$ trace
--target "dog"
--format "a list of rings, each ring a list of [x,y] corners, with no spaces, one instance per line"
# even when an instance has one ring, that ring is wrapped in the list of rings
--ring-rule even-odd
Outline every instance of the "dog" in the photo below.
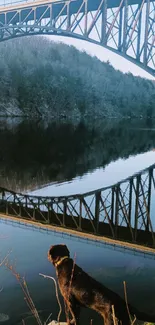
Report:
[[[113,310],[118,324],[127,325],[131,324],[131,316],[129,315],[135,316],[140,320],[154,322],[155,318],[140,312],[134,308],[130,305],[128,305],[128,310],[126,303],[119,295],[97,281],[90,276],[85,272],[79,266],[75,264],[72,258],[70,258],[70,253],[66,245],[62,244],[58,245],[51,246],[48,252],[48,260],[53,264],[56,269],[56,273],[58,280],[60,291],[64,299],[65,309],[66,316],[68,325],[72,324],[79,325],[80,307],[85,307],[93,309],[97,312],[102,316],[104,321],[104,325],[109,325],[113,324]],[[73,318],[70,320],[68,316],[69,312]],[[114,306],[114,309],[111,307]]]

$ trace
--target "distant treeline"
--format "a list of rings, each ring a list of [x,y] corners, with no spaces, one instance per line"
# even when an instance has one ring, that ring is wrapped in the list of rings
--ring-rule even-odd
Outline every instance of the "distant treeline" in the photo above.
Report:
[[[117,123],[112,120],[105,120],[90,124],[81,122],[75,126],[71,123],[58,124],[54,122],[47,125],[40,122],[37,123],[25,121],[15,127],[5,126],[0,128],[0,186],[6,187],[11,189],[20,190],[34,188],[53,181],[59,181],[70,180],[78,175],[82,175],[99,167],[104,167],[109,163],[119,158],[126,158],[131,155],[135,155],[155,148],[155,122],[139,120],[124,120]]]
[[[86,116],[124,117],[129,116],[134,117],[145,116],[155,116],[155,83],[139,77],[134,77],[131,73],[125,74],[115,70],[109,63],[104,63],[95,57],[90,56],[84,52],[80,52],[72,46],[68,46],[61,43],[57,44],[40,36],[41,37],[30,37],[11,40],[0,44],[0,115],[23,115],[32,117],[35,116],[43,118],[57,116],[79,118]]]

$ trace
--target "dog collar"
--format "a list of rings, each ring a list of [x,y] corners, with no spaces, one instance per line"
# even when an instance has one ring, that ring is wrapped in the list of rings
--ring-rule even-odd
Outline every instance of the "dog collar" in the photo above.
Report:
[[[70,258],[67,256],[62,257],[57,263],[56,261],[55,265],[56,267],[60,265],[64,260]]]

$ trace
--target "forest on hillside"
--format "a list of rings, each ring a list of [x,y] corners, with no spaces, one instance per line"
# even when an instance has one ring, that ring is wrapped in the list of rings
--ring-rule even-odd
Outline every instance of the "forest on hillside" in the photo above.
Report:
[[[36,117],[44,118],[51,117],[72,117],[78,119],[85,116],[120,117],[134,117],[145,116],[155,117],[155,82],[138,77],[134,77],[131,73],[125,74],[115,70],[109,63],[105,63],[96,58],[90,56],[84,52],[78,51],[75,47],[53,42],[40,36],[10,40],[0,44],[0,116],[7,116],[5,115]]]
[[[55,182],[69,181],[75,177],[94,170],[99,167],[103,168],[111,162],[121,158],[127,159],[130,155],[135,155],[155,149],[155,121],[150,119],[146,120],[138,120],[136,119],[126,120],[99,119],[90,123],[80,121],[76,126],[71,122],[66,121],[62,123],[54,121],[47,124],[41,120],[37,122],[25,120],[16,125],[6,125],[4,121],[0,125],[0,185],[13,190],[22,191],[36,188],[51,182]]]

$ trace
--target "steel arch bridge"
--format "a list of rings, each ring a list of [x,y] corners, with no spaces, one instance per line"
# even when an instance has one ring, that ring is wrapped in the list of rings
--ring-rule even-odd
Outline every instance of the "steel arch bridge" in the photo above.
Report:
[[[25,2],[18,2],[0,6],[0,42],[9,39],[22,36],[39,34],[58,35],[72,37],[88,41],[102,46],[116,53],[133,62],[154,76],[155,76],[155,0],[64,0],[60,1],[56,0],[52,0],[32,1]]]

